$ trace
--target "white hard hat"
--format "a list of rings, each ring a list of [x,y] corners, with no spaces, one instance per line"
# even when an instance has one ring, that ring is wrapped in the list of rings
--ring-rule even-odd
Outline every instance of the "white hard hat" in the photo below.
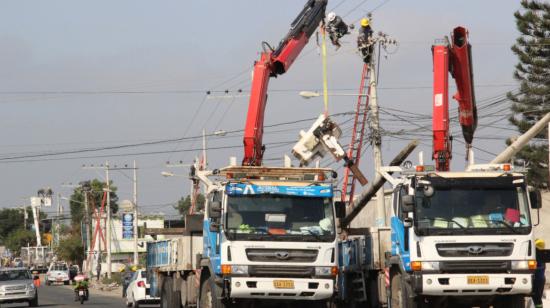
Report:
[[[330,22],[332,22],[336,17],[336,13],[334,12],[330,12],[327,16],[327,20]]]

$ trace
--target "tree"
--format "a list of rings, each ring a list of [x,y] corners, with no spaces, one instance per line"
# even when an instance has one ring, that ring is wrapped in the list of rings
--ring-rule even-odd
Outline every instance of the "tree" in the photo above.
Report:
[[[514,13],[517,28],[521,34],[511,49],[518,56],[519,62],[515,67],[514,78],[520,82],[520,88],[518,92],[509,92],[508,97],[513,103],[511,107],[513,114],[509,119],[510,123],[517,127],[519,133],[524,133],[546,114],[550,111],[550,3],[533,0],[522,0],[521,4],[523,9]],[[532,142],[516,155],[517,159],[523,160],[529,165],[528,178],[530,184],[539,188],[547,187],[548,179],[548,139],[547,130],[543,130]],[[506,142],[510,144],[510,140]]]
[[[11,241],[12,245],[15,245],[14,239],[12,236],[17,232],[15,231],[24,230],[24,213],[23,209],[10,208],[0,210],[0,242],[6,245],[6,241]],[[27,211],[27,230],[29,230],[31,225],[33,225],[33,216],[31,208],[28,207],[24,210]],[[41,211],[39,213],[39,221],[45,219],[47,215]],[[36,243],[34,232],[30,232],[33,236],[33,242]],[[44,225],[42,222],[41,227],[41,231],[44,231],[43,227]],[[21,248],[18,245],[15,250],[17,251]],[[23,245],[26,246],[27,242],[23,243]],[[22,234],[18,234],[19,237]]]
[[[29,245],[32,246],[36,246],[36,238],[35,233],[29,230],[24,230],[23,227],[12,232],[6,236],[3,242],[7,248],[14,252],[20,252],[21,247]]]
[[[75,264],[81,264],[85,257],[84,253],[84,249],[81,237],[78,233],[72,233],[71,235],[65,238],[61,239],[58,247],[54,250],[61,260],[71,261]]]
[[[81,223],[84,219],[84,211],[85,207],[84,202],[84,196],[83,185],[75,188],[70,198],[70,202],[71,219],[72,225],[79,234]],[[88,203],[89,215],[93,212],[94,208],[98,208],[101,207],[101,203],[104,196],[103,189],[107,187],[106,183],[96,179],[89,181]],[[111,214],[116,214],[118,210],[118,197],[116,193],[117,189],[113,184],[111,180],[110,190],[111,188],[110,197]]]
[[[178,210],[179,213],[183,216],[189,213],[189,209],[191,206],[191,197],[192,196],[188,195],[186,197],[182,197],[174,208]],[[200,194],[197,197],[196,207],[195,211],[199,211],[203,209],[204,209],[205,199],[204,195]]]

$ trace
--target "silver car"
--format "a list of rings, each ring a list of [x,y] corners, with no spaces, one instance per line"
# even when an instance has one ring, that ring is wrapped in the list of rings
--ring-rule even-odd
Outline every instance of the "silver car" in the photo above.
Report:
[[[5,303],[28,302],[30,307],[38,307],[38,292],[33,282],[33,278],[29,270],[25,268],[2,268],[0,271],[0,304]]]

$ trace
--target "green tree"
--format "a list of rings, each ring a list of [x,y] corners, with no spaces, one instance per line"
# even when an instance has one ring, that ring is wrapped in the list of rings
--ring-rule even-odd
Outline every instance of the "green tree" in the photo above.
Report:
[[[82,185],[74,189],[73,193],[70,198],[70,202],[71,220],[73,228],[75,228],[75,232],[80,233],[81,223],[84,219],[84,212],[85,208],[84,201],[84,193]],[[97,179],[89,181],[88,204],[89,214],[93,213],[94,208],[100,208],[103,197],[103,189],[107,187],[105,182],[103,182]],[[116,214],[118,211],[118,197],[116,193],[117,187],[113,185],[111,180],[110,190],[111,188],[110,198],[111,213]]]
[[[188,195],[186,197],[182,197],[174,208],[178,210],[179,213],[183,216],[188,213],[189,213],[189,209],[191,206],[191,197],[192,196]],[[197,212],[204,209],[205,199],[204,195],[200,194],[197,197],[196,209],[194,210],[197,211]]]
[[[61,239],[58,247],[54,250],[61,260],[70,261],[76,264],[81,264],[85,257],[83,244],[80,235],[77,233],[71,233],[70,236]]]
[[[510,123],[517,127],[519,132],[523,133],[550,111],[550,3],[530,0],[521,0],[522,9],[514,13],[516,24],[520,34],[512,48],[513,52],[518,56],[519,62],[515,67],[514,78],[520,82],[520,89],[516,92],[509,92],[508,97],[513,103],[511,108],[514,114],[509,118]],[[529,167],[528,178],[531,185],[541,188],[547,187],[548,179],[548,157],[547,130],[543,130],[532,142],[516,155],[517,159],[525,160]]]
[[[36,246],[36,237],[34,232],[29,230],[24,230],[23,227],[12,232],[6,236],[3,242],[7,248],[14,252],[19,252],[22,246],[27,246],[27,244],[31,246]]]
[[[8,239],[18,230],[24,230],[24,213],[23,209],[11,208],[8,208],[0,210],[0,243],[5,244]],[[27,213],[27,230],[30,230],[31,226],[33,226],[33,216],[31,208],[29,207],[25,208],[25,210]],[[44,212],[40,211],[39,214],[39,221],[44,219],[48,216]],[[43,226],[41,226],[41,232],[44,232]],[[26,246],[26,242],[24,245]]]

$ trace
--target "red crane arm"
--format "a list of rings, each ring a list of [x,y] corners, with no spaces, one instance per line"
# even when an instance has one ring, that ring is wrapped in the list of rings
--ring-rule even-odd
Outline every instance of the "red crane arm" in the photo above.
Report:
[[[471,144],[473,140],[473,136],[477,125],[477,110],[475,102],[475,97],[473,79],[473,74],[471,52],[471,46],[468,41],[468,31],[462,27],[458,27],[453,30],[452,42],[453,40],[451,63],[452,66],[451,73],[457,85],[457,93],[452,97],[459,102],[459,121],[462,127],[464,137],[467,144]]]
[[[327,3],[327,0],[308,0],[303,9],[291,25],[291,29],[279,45],[276,50],[269,50],[262,52],[260,60],[255,62],[247,117],[243,140],[244,146],[244,157],[241,165],[247,165],[258,166],[262,164],[263,153],[265,149],[263,142],[263,129],[264,115],[267,98],[267,91],[270,78],[283,74],[287,71],[303,49],[319,24],[324,17]]]
[[[433,135],[433,154],[432,158],[436,161],[436,169],[439,171],[449,171],[450,163],[452,156],[452,137],[449,130],[448,73],[449,71],[454,78],[457,88],[457,93],[452,97],[459,102],[459,119],[466,144],[469,145],[472,143],[475,130],[477,126],[477,112],[475,101],[471,55],[471,46],[468,42],[468,31],[462,27],[458,27],[453,30],[452,41],[452,46],[450,46],[447,40],[436,45],[432,46],[433,56],[433,72],[434,76],[433,93],[433,117],[432,121]]]

